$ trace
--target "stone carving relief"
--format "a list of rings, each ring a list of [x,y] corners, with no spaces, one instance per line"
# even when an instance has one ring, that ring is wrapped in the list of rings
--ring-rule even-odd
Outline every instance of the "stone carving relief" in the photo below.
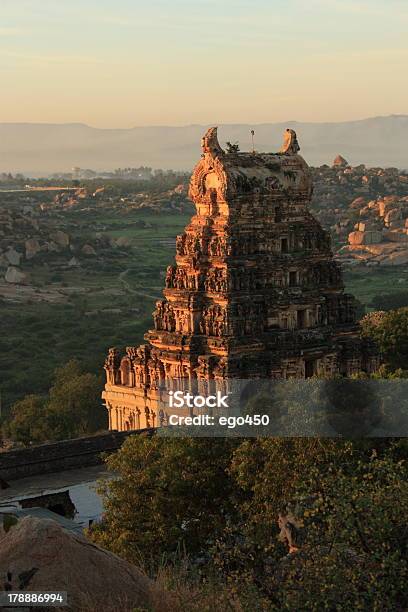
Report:
[[[298,143],[296,132],[293,129],[287,128],[284,134],[284,142],[282,147],[279,152],[282,154],[295,155],[300,151],[300,147]]]
[[[106,372],[107,380],[108,384],[116,384],[119,378],[119,374],[118,369],[120,365],[121,359],[119,351],[115,348],[109,348],[108,355],[105,361],[104,368]]]
[[[229,287],[228,280],[228,274],[226,269],[221,269],[213,268],[208,271],[206,276],[204,285],[207,292],[216,292],[223,293],[227,292]]]
[[[214,305],[203,309],[199,325],[199,330],[201,334],[208,336],[216,336],[220,337],[224,335],[228,334],[228,317],[225,309],[218,305]]]
[[[160,330],[164,331],[173,332],[176,330],[176,317],[174,311],[172,307],[166,300],[161,300],[156,303],[156,309],[153,314],[154,322],[156,330]]]

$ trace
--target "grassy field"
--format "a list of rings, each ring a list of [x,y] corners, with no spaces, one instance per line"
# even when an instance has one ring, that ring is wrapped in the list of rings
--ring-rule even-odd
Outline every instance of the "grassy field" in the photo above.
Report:
[[[81,267],[60,270],[58,264],[46,266],[31,260],[28,269],[33,285],[39,288],[64,292],[66,299],[64,304],[37,303],[28,301],[24,303],[0,302],[0,388],[3,408],[5,412],[14,401],[29,393],[45,393],[51,384],[53,369],[74,357],[78,358],[87,370],[102,374],[102,367],[108,348],[112,346],[124,347],[142,342],[144,333],[151,327],[155,300],[161,297],[166,266],[174,261],[175,238],[189,221],[190,215],[172,214],[160,215],[131,212],[125,216],[111,214],[77,213],[67,214],[67,225],[73,239],[83,239],[100,231],[108,238],[127,237],[131,244],[125,248],[111,249],[98,258],[81,258]],[[142,220],[148,227],[137,227]]]
[[[404,291],[408,291],[408,270],[404,266],[393,268],[363,268],[348,270],[345,271],[343,276],[347,292],[351,293],[370,310],[369,305],[373,297],[384,294],[398,293]]]

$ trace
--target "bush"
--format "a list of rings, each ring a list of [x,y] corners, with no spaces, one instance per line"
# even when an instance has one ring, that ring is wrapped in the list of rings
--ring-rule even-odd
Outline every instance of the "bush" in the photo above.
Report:
[[[213,540],[223,532],[227,516],[233,511],[233,486],[227,470],[236,444],[232,441],[196,438],[169,439],[156,436],[152,438],[141,435],[136,435],[127,439],[119,451],[107,459],[108,468],[118,474],[118,478],[102,486],[102,491],[105,496],[105,522],[101,525],[96,525],[92,533],[95,540],[132,562],[139,561],[140,555],[155,565],[164,556],[175,557],[182,551],[195,555],[207,546],[209,538]]]

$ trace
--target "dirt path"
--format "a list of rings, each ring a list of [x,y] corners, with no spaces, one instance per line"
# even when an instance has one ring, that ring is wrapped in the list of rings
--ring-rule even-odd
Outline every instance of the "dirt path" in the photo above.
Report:
[[[118,277],[120,282],[123,286],[126,291],[132,294],[157,300],[160,299],[160,295],[153,295],[148,293],[144,291],[133,289],[130,285],[125,279],[126,275],[130,272],[130,269],[126,269],[120,273]]]

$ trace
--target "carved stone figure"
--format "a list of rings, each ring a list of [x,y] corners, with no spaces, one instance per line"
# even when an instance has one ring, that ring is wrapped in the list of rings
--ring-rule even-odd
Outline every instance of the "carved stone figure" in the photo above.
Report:
[[[201,145],[203,153],[205,154],[207,153],[214,157],[225,154],[221,147],[218,141],[217,131],[217,127],[213,127],[208,129],[201,141]]]
[[[165,284],[166,288],[169,288],[173,286],[174,271],[174,267],[172,266],[168,266],[166,271]]]
[[[285,154],[296,155],[300,151],[300,147],[298,143],[296,132],[293,129],[287,128],[284,134],[284,142],[282,147],[280,151],[281,154]]]

